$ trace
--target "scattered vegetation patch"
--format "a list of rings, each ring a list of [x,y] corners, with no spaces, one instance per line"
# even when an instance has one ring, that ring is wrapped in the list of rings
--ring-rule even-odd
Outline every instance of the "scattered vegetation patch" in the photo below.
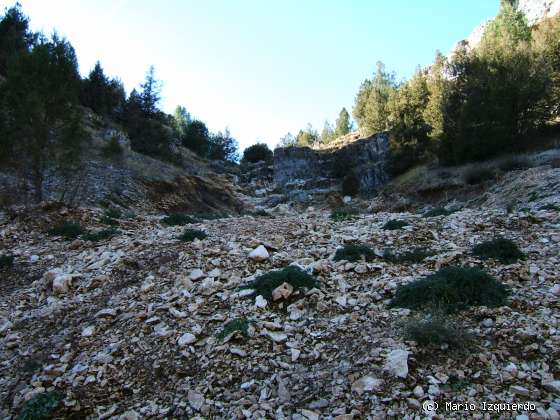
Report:
[[[441,269],[434,274],[397,288],[395,296],[390,303],[390,307],[402,307],[414,310],[437,308],[445,312],[456,312],[472,306],[483,306],[494,307],[504,305],[510,290],[503,284],[485,272],[477,268],[454,266]]]
[[[13,266],[14,258],[12,255],[0,255],[0,269],[10,268]]]
[[[120,225],[119,221],[113,218],[107,216],[103,216],[100,221],[104,224],[110,226],[115,227]]]
[[[263,209],[259,209],[253,213],[253,216],[262,217],[272,217],[272,215],[265,210]]]
[[[495,259],[505,264],[511,264],[525,257],[516,244],[511,240],[503,238],[497,238],[490,241],[487,241],[477,245],[472,249],[472,254],[482,259]]]
[[[385,250],[383,255],[383,259],[392,263],[402,264],[403,263],[418,263],[423,261],[427,257],[435,255],[435,252],[422,248],[414,248],[414,249],[399,254],[395,254],[389,250]]]
[[[493,180],[496,178],[495,172],[492,168],[486,167],[475,167],[468,170],[464,175],[465,182],[470,185],[477,185],[486,181]]]
[[[67,240],[77,239],[76,238],[84,233],[84,229],[78,223],[70,222],[64,222],[59,224],[47,231],[50,236],[60,236]]]
[[[56,391],[46,392],[38,394],[25,403],[18,417],[18,420],[46,420],[51,418],[53,412],[57,409],[64,398],[64,395]]]
[[[206,220],[215,220],[228,217],[230,216],[226,213],[215,213],[203,212],[199,212],[197,213],[193,213],[192,215],[195,219]]]
[[[228,322],[223,326],[223,330],[216,337],[221,340],[233,333],[233,332],[238,331],[242,334],[247,337],[248,333],[249,325],[254,322],[245,318],[238,318],[240,319],[235,319]]]
[[[200,220],[194,217],[181,213],[172,213],[162,219],[162,223],[171,226],[177,226],[196,223],[200,223]]]
[[[388,220],[383,227],[384,230],[396,230],[408,225],[408,223],[402,220]]]
[[[351,220],[358,216],[361,212],[359,210],[351,207],[344,207],[346,208],[342,208],[334,210],[331,214],[331,219],[336,222]]]
[[[202,240],[206,238],[207,238],[207,234],[203,231],[194,229],[186,229],[179,237],[178,239],[184,242],[191,242],[195,240],[196,239]]]
[[[459,349],[466,348],[472,340],[472,336],[454,322],[449,320],[442,314],[429,314],[419,317],[414,317],[404,322],[402,328],[403,337],[407,340],[416,342],[419,346],[431,348],[438,348],[445,345],[452,349]]]
[[[106,210],[104,214],[106,217],[114,219],[118,219],[122,217],[122,213],[119,209],[113,208]]]
[[[550,203],[545,205],[544,205],[540,207],[539,208],[538,210],[559,211],[560,211],[560,206],[558,206]]]
[[[119,142],[118,137],[114,136],[101,148],[102,155],[106,158],[119,158],[123,156],[124,151],[122,147]]]
[[[272,291],[284,283],[288,283],[294,288],[294,292],[301,289],[306,288],[310,289],[312,288],[319,287],[319,283],[315,278],[299,268],[293,266],[289,266],[282,269],[269,272],[258,277],[240,289],[252,289],[255,291],[250,296],[261,295],[266,299],[270,301],[272,300]]]
[[[424,217],[428,218],[432,217],[447,216],[457,211],[457,210],[453,209],[449,209],[449,210],[442,207],[438,207],[430,210],[425,213],[424,212]]]
[[[113,227],[105,229],[95,232],[89,232],[81,236],[82,239],[86,241],[97,242],[109,239],[119,234],[119,231]]]
[[[367,261],[375,258],[375,253],[372,248],[366,245],[362,244],[350,244],[336,250],[334,257],[334,261],[339,261],[344,260],[353,262],[360,260],[363,256]]]

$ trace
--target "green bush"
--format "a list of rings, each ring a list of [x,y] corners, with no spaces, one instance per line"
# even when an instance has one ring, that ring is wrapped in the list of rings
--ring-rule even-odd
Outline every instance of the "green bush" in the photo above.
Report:
[[[350,261],[354,262],[359,260],[363,257],[368,261],[375,258],[375,253],[369,246],[361,244],[350,244],[336,250],[334,257],[334,261],[339,261],[343,260]]]
[[[282,269],[269,272],[258,277],[240,289],[255,289],[251,296],[256,296],[261,295],[268,300],[272,300],[272,291],[285,282],[290,284],[294,289],[294,291],[305,288],[312,288],[319,287],[318,281],[312,276],[297,267],[289,266]]]
[[[342,185],[342,191],[343,195],[348,196],[354,196],[358,195],[360,188],[360,184],[359,179],[356,174],[352,171],[343,178]]]
[[[432,217],[447,216],[457,211],[455,210],[449,210],[442,207],[439,207],[432,209],[424,213],[424,217],[428,218]]]
[[[101,148],[102,154],[105,158],[117,158],[122,157],[124,151],[122,147],[119,142],[117,137],[113,137]]]
[[[111,228],[105,229],[95,232],[89,232],[81,236],[82,240],[96,242],[104,240],[109,239],[119,234],[118,230],[112,227]]]
[[[162,223],[170,226],[174,226],[198,223],[200,222],[200,220],[191,216],[185,214],[179,213],[172,213],[162,219]]]
[[[398,254],[393,254],[390,250],[386,250],[383,255],[383,259],[393,263],[417,263],[421,262],[426,258],[435,254],[434,252],[427,250],[423,248],[413,248],[415,249]]]
[[[100,222],[106,225],[110,226],[115,227],[120,225],[120,222],[112,217],[104,216],[100,219]]]
[[[84,233],[84,229],[78,224],[73,222],[64,222],[59,224],[48,230],[48,234],[52,236],[60,236],[68,240],[75,239],[79,236]]]
[[[354,218],[360,214],[359,210],[354,208],[348,207],[344,207],[346,208],[335,209],[337,210],[332,211],[331,216],[330,216],[333,221],[338,222],[350,220],[354,219]]]
[[[122,214],[122,213],[119,209],[113,208],[106,210],[104,214],[107,217],[113,219],[117,219],[121,218]]]
[[[13,265],[14,257],[11,255],[0,255],[0,269],[9,268],[11,268]]]
[[[476,185],[486,181],[493,180],[496,178],[495,172],[492,168],[484,167],[475,167],[468,170],[464,175],[465,182],[470,185]]]
[[[223,327],[223,329],[217,336],[218,339],[222,340],[229,335],[235,331],[241,332],[244,336],[248,336],[248,329],[250,324],[254,322],[245,318],[238,318],[240,319],[235,319],[226,323]]]
[[[464,349],[471,343],[472,337],[461,328],[453,322],[449,321],[444,315],[438,314],[434,315],[430,314],[422,317],[416,317],[408,320],[403,323],[402,331],[403,337],[407,340],[416,342],[419,346],[432,348],[446,345],[453,349]]]
[[[384,230],[396,230],[408,225],[408,223],[404,221],[400,220],[388,220],[383,227]]]
[[[395,296],[390,303],[390,307],[402,307],[415,310],[437,308],[445,312],[456,312],[472,306],[483,306],[494,307],[504,305],[509,291],[506,286],[485,272],[477,268],[452,266],[444,268],[429,276],[397,288]]]
[[[51,418],[52,414],[60,405],[65,396],[56,390],[51,392],[44,392],[36,395],[24,404],[22,409],[18,417],[18,420],[47,420]]]
[[[208,237],[207,236],[207,235],[204,231],[192,229],[186,229],[181,235],[178,239],[184,242],[191,242],[195,240],[196,239],[202,240]]]
[[[493,240],[484,242],[475,246],[472,251],[474,255],[482,259],[495,259],[505,264],[510,264],[515,262],[520,259],[524,259],[524,255],[513,241],[502,238],[497,238]]]
[[[270,149],[267,144],[263,143],[257,143],[245,149],[243,153],[242,162],[246,162],[255,163],[261,161],[269,163],[273,160],[273,153]]]
[[[272,215],[263,209],[259,209],[253,213],[253,216],[262,217],[272,217]]]

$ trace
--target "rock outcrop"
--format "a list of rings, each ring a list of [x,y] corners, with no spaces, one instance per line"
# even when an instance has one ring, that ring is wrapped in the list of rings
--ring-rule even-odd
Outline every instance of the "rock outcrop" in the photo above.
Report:
[[[339,149],[314,150],[306,147],[298,148],[280,148],[275,150],[274,161],[274,181],[277,187],[284,192],[297,190],[305,191],[338,189],[343,178],[352,171],[358,179],[360,193],[367,195],[375,193],[388,179],[385,170],[385,165],[389,149],[389,142],[388,137],[384,132],[368,138],[357,140]]]

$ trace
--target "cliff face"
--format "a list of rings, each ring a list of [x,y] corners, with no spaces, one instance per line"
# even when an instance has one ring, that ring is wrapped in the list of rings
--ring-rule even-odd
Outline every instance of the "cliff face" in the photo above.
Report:
[[[298,188],[303,190],[322,189],[336,189],[341,184],[341,179],[353,169],[358,178],[360,193],[368,195],[374,193],[386,182],[388,178],[385,172],[385,164],[389,147],[388,135],[382,133],[368,138],[355,141],[339,149],[314,150],[309,148],[280,148],[275,150],[274,163],[274,182],[280,190],[286,191]]]

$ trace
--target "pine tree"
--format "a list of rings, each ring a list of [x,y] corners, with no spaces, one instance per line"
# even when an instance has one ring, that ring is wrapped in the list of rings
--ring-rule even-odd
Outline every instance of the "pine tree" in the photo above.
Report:
[[[29,19],[24,14],[19,3],[16,3],[16,5],[6,10],[4,15],[0,21],[0,74],[6,76],[9,62],[16,55],[23,52],[28,52],[37,40],[39,36],[29,30]]]
[[[98,60],[87,78],[82,81],[81,100],[82,104],[91,108],[96,114],[112,117],[121,109],[125,101],[125,94],[123,84],[118,80],[110,80],[105,74]]]
[[[331,125],[328,121],[325,121],[323,129],[320,136],[320,141],[323,143],[328,143],[335,139],[336,138],[334,130]]]
[[[80,79],[76,55],[70,43],[60,38],[55,34],[51,41],[41,40],[31,51],[19,54],[9,66],[6,81],[0,85],[0,100],[3,104],[4,118],[0,135],[0,153],[21,176],[32,184],[36,201],[41,201],[43,196],[43,181],[48,170],[58,170],[66,173],[76,168],[79,163],[81,142],[85,135],[81,127],[81,117],[78,100]]]
[[[335,132],[335,137],[343,136],[349,133],[352,129],[352,125],[350,120],[350,116],[347,110],[343,107],[339,114],[337,121],[336,119]]]
[[[155,71],[154,66],[150,66],[150,67],[146,75],[146,78],[144,82],[141,86],[141,91],[140,95],[142,104],[142,108],[144,113],[146,117],[154,117],[159,113],[158,105],[161,98],[161,83],[155,77]]]

